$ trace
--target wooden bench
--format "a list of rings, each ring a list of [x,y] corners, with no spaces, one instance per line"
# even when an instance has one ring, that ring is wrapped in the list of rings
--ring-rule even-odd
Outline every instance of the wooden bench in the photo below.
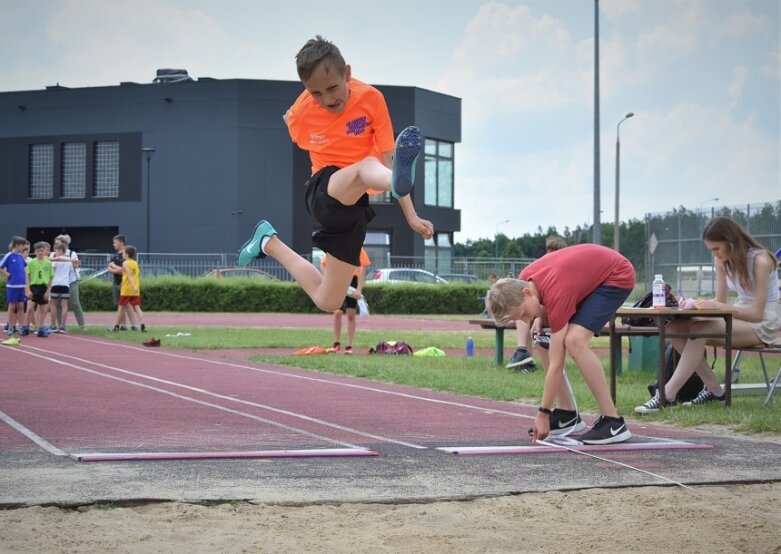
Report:
[[[504,361],[504,331],[509,329],[513,331],[516,327],[513,321],[508,326],[497,326],[493,319],[474,319],[469,321],[469,324],[476,325],[482,328],[495,331],[495,361],[496,365],[503,365]],[[620,336],[655,336],[659,334],[657,327],[646,327],[623,325],[617,325],[616,329]],[[621,353],[619,349],[617,363],[614,364],[617,373],[621,374]],[[605,325],[601,331],[601,335],[605,336],[609,336],[611,332],[609,325]]]

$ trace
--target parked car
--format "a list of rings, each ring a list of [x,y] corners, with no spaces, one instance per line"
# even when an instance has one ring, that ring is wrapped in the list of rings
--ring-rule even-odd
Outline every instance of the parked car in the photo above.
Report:
[[[440,273],[439,276],[444,279],[449,283],[456,282],[477,283],[481,281],[481,280],[477,275],[469,274]]]
[[[411,268],[383,268],[374,270],[367,275],[366,282],[369,283],[375,282],[376,283],[382,282],[395,283],[412,283],[445,284],[447,281],[426,270]]]
[[[204,274],[204,277],[222,279],[226,278],[230,279],[235,278],[256,278],[265,280],[278,281],[279,279],[273,275],[265,271],[256,268],[244,267],[222,267],[210,270]]]

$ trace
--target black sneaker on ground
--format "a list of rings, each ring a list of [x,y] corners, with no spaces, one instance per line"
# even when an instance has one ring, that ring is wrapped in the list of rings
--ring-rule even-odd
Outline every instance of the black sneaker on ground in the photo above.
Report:
[[[584,444],[607,444],[623,442],[627,440],[632,436],[626,425],[623,417],[616,418],[605,416],[600,416],[591,429],[577,438]]]
[[[697,406],[716,401],[721,402],[725,402],[725,395],[717,396],[704,387],[699,394],[695,398],[688,402],[683,403],[684,406]]]
[[[562,435],[581,432],[588,427],[576,411],[564,410],[555,408],[550,416],[550,435]]]
[[[651,399],[644,404],[634,408],[634,412],[640,414],[656,413],[661,409],[676,406],[676,400],[671,401],[666,400],[663,406],[661,402],[658,391],[657,391]]]
[[[526,373],[531,372],[536,370],[536,367],[533,361],[533,358],[527,349],[521,346],[516,349],[510,361],[506,366],[507,369],[519,368],[518,370]]]
[[[551,332],[550,328],[545,328],[539,333],[533,333],[533,339],[536,344],[542,348],[546,349],[546,350],[550,348],[550,336]]]

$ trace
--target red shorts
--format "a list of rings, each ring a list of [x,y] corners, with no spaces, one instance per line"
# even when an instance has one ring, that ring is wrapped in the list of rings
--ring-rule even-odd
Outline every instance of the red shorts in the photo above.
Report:
[[[141,306],[141,300],[140,296],[127,296],[121,295],[119,299],[119,305],[122,306],[128,305],[135,306]]]

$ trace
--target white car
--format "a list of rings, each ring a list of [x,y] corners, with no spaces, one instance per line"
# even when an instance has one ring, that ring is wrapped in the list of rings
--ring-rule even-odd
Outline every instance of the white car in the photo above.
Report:
[[[411,268],[382,268],[370,271],[367,275],[366,279],[366,283],[379,283],[383,282],[392,283],[408,283],[431,284],[446,284],[447,281],[426,270]]]

